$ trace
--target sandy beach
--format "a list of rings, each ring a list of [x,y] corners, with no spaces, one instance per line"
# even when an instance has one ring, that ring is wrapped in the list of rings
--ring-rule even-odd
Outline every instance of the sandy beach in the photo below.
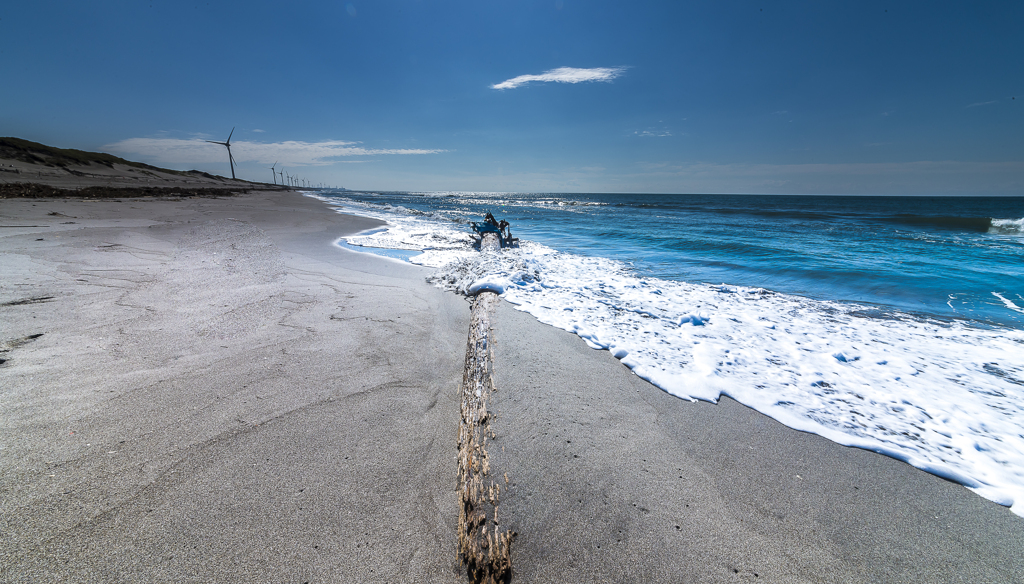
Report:
[[[0,199],[0,514],[0,582],[466,582],[456,556],[456,440],[462,372],[470,313],[467,299],[428,285],[426,269],[336,247],[336,238],[380,225],[374,220],[333,213],[322,203],[293,192],[270,191],[220,197],[121,199]],[[1007,509],[954,484],[892,459],[792,430],[727,398],[716,404],[678,400],[637,377],[606,351],[594,351],[574,335],[544,325],[503,301],[494,317],[495,435],[489,450],[493,465],[510,478],[499,509],[501,521],[517,533],[512,549],[513,582],[1024,582],[1024,523]]]

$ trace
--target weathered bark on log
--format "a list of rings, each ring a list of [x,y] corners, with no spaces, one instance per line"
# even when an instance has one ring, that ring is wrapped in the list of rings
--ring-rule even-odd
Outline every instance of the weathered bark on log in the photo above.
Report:
[[[503,484],[491,478],[497,474],[490,467],[486,450],[488,439],[495,437],[490,427],[491,414],[487,407],[492,393],[496,390],[492,375],[493,356],[490,318],[500,300],[494,292],[482,291],[474,298],[461,393],[461,419],[458,441],[459,456],[458,485],[460,512],[458,527],[459,560],[466,566],[469,580],[475,583],[494,584],[508,581],[511,576],[511,543],[516,533],[499,526],[497,508]],[[481,246],[481,253],[495,253],[501,249],[496,233],[484,234]]]

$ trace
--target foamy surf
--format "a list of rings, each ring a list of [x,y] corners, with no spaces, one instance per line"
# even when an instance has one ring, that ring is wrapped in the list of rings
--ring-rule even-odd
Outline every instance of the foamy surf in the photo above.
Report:
[[[715,401],[724,394],[795,429],[816,433],[839,443],[880,452],[962,484],[1024,516],[1024,372],[1019,355],[1024,354],[1024,331],[980,329],[963,323],[941,323],[892,312],[881,318],[864,317],[868,306],[816,301],[757,288],[687,283],[635,277],[626,266],[612,260],[576,256],[527,242],[518,250],[506,250],[499,256],[463,258],[443,266],[429,279],[445,289],[467,293],[480,281],[501,281],[504,298],[545,323],[577,334],[592,347],[609,351],[640,377],[681,398]]]
[[[1017,312],[1024,313],[1024,307],[1019,306],[1014,302],[997,292],[992,292],[992,295],[1001,300],[1006,307]],[[1023,299],[1019,294],[1017,299],[1024,301],[1024,297]]]
[[[437,269],[429,279],[440,287],[468,295],[479,288],[500,291],[503,298],[547,324],[575,333],[592,347],[607,350],[640,377],[681,398],[715,401],[724,394],[793,428],[818,434],[841,444],[873,450],[904,461],[926,471],[960,483],[1024,517],[1024,362],[1024,331],[975,320],[937,319],[877,305],[821,300],[754,287],[703,284],[643,276],[625,262],[562,252],[532,241],[523,241],[521,248],[483,256],[473,250],[464,217],[452,211],[430,213],[371,201],[345,201],[341,211],[385,219],[389,228],[347,238],[350,244],[421,251],[408,261]],[[950,293],[947,305],[954,314],[969,316],[981,305],[973,297]],[[947,220],[936,234],[911,232],[907,239],[936,239],[943,245],[976,245],[958,235],[944,236]],[[985,293],[991,302],[1016,315],[1020,307],[1008,292]],[[556,205],[542,197],[523,203],[532,208],[551,207],[577,215],[584,205]],[[480,202],[516,203],[511,195],[480,197]],[[1018,245],[1017,238],[1001,238],[1009,247]]]
[[[990,225],[989,232],[997,234],[1024,234],[1024,218],[1018,219],[992,219]]]

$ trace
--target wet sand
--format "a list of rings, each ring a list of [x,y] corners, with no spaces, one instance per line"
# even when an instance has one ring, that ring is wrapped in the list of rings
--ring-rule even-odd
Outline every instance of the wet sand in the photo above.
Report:
[[[534,318],[503,303],[495,317],[496,420],[491,423],[498,437],[490,449],[494,465],[507,470],[513,482],[500,511],[522,536],[516,541],[514,566],[524,582],[563,582],[565,573],[580,574],[578,581],[647,582],[914,582],[1024,582],[1024,522],[1008,510],[952,483],[885,456],[836,444],[816,435],[795,431],[726,397],[717,404],[679,400],[640,379],[604,351],[594,351],[573,334],[539,325]]]
[[[378,225],[375,221],[331,213],[320,203],[294,193],[268,192],[221,198],[93,200],[0,200],[0,434],[0,581],[301,582],[464,582],[456,557],[456,440],[469,302],[425,284],[425,269],[332,246],[336,237]],[[681,401],[642,381],[611,356],[502,303],[495,316],[495,436],[488,453],[511,481],[498,509],[502,523],[519,532],[513,545],[513,582],[1024,582],[1024,523],[1006,509],[900,462],[794,431],[727,399],[716,405]]]

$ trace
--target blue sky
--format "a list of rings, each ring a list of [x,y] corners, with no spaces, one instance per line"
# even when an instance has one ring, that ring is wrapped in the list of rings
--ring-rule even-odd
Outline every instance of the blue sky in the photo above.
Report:
[[[615,192],[889,194],[1024,194],[1024,2],[614,2],[571,0],[434,2],[423,0],[312,2],[55,2],[8,3],[0,12],[0,54],[5,79],[0,94],[0,132],[61,147],[99,150],[163,166],[230,174],[224,149],[201,140],[224,140],[230,130],[240,178],[269,181],[272,162],[312,181],[360,189]],[[501,85],[526,75],[534,80]]]

